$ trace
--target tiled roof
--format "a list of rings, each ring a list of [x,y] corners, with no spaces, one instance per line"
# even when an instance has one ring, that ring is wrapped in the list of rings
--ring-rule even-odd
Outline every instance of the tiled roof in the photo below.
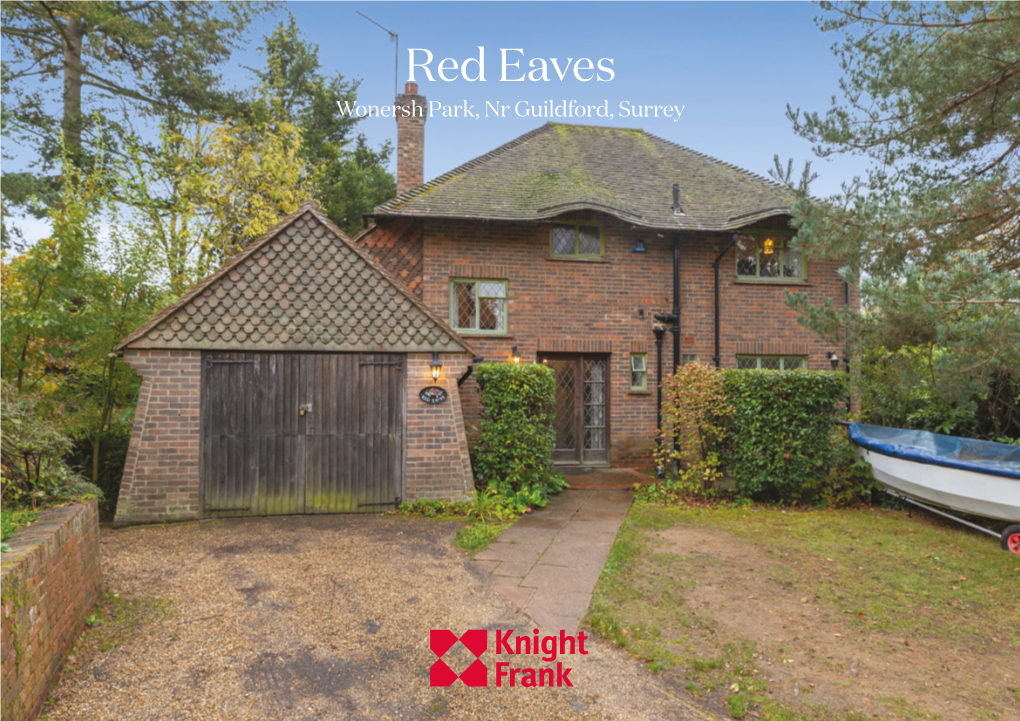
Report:
[[[649,134],[641,130],[548,123],[413,190],[375,208],[374,216],[469,218],[500,220],[544,220],[575,210],[599,210],[636,225],[671,230],[732,230],[768,217],[787,213],[795,198],[788,190],[762,177]],[[682,216],[673,212],[673,183],[680,183]]]
[[[352,352],[474,352],[455,332],[384,271],[321,213],[310,201],[184,295],[179,302],[167,308],[121,342],[118,348]]]

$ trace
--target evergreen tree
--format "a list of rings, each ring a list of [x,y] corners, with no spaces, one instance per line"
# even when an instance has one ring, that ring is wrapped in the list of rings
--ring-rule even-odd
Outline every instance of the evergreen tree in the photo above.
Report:
[[[356,133],[357,118],[341,115],[337,110],[337,102],[355,104],[359,81],[351,81],[339,73],[330,76],[322,72],[317,45],[304,39],[291,16],[267,36],[261,49],[265,57],[265,68],[253,70],[259,82],[256,99],[251,105],[248,122],[254,129],[290,122],[302,131],[302,157],[315,174],[314,195],[329,218],[352,236],[361,230],[361,214],[395,196],[395,179],[386,169],[392,146],[387,142],[377,150],[371,148],[363,134]]]
[[[793,213],[798,242],[812,255],[847,259],[843,278],[853,284],[860,282],[865,313],[857,315],[828,303],[812,308],[804,294],[790,294],[789,303],[804,313],[803,322],[835,342],[847,331],[857,349],[927,347],[932,381],[957,401],[983,394],[992,378],[1020,370],[1020,5],[1006,2],[843,4],[823,3],[819,26],[841,38],[832,46],[843,67],[842,94],[825,114],[787,110],[796,131],[814,143],[816,155],[856,154],[872,160],[867,175],[844,185],[841,194],[820,201],[807,194],[810,167],[799,184],[778,164],[773,176],[800,192]]]

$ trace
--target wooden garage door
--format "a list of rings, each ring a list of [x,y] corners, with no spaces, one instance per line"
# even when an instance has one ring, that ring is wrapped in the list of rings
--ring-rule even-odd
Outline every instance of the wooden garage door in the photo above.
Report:
[[[405,403],[404,356],[379,354],[209,353],[203,355],[202,414],[202,485],[205,510],[208,515],[221,516],[380,511],[392,507],[402,494]]]

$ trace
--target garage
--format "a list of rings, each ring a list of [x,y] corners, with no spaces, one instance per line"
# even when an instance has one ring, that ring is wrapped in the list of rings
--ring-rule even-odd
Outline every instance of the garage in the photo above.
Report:
[[[117,346],[142,380],[115,520],[119,524],[215,517],[386,511],[401,502],[427,498],[457,501],[473,497],[473,481],[457,382],[467,375],[474,353],[467,343],[308,202],[141,327]]]
[[[204,511],[209,516],[259,515],[376,511],[398,504],[403,494],[403,472],[405,385],[403,381],[403,355],[366,354],[244,354],[204,353],[202,404],[202,479]]]

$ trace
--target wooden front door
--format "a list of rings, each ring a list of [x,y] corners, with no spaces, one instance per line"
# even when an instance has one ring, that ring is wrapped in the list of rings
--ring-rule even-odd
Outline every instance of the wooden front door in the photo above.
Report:
[[[379,511],[395,504],[402,494],[404,474],[403,449],[405,409],[404,356],[367,354],[209,353],[203,355],[202,428],[202,484],[205,513],[220,516]]]
[[[608,357],[601,355],[544,355],[540,360],[554,370],[556,381],[556,395],[555,418],[556,442],[554,449],[554,462],[560,464],[605,464],[609,462],[609,411],[608,406],[609,390]]]

